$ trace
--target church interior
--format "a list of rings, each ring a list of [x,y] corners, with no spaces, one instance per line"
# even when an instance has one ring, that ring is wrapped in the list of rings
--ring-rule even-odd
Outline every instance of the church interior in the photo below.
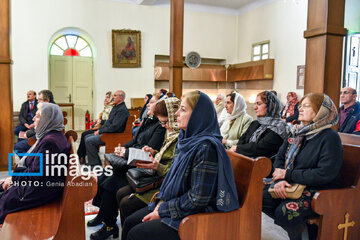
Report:
[[[326,93],[338,109],[341,105],[340,92],[343,87],[350,87],[358,92],[356,102],[360,100],[360,0],[138,0],[0,0],[0,81],[3,97],[3,114],[0,120],[0,179],[5,179],[12,168],[10,156],[17,141],[14,130],[19,123],[18,117],[29,90],[37,92],[46,89],[51,90],[54,95],[54,102],[60,106],[66,120],[65,131],[73,130],[77,135],[73,146],[75,152],[79,145],[81,135],[104,108],[104,96],[110,91],[114,94],[118,89],[127,93],[124,101],[130,115],[137,119],[142,113],[144,96],[166,89],[180,99],[185,94],[198,90],[206,94],[214,102],[219,94],[229,94],[234,90],[243,96],[247,106],[247,113],[255,120],[257,116],[255,108],[258,93],[265,91],[275,91],[282,106],[286,106],[288,92],[295,92],[299,100],[308,93]],[[188,220],[192,226],[184,225],[179,233],[181,239],[262,239],[267,240],[290,239],[284,229],[274,224],[272,219],[261,212],[261,198],[254,209],[258,218],[247,226],[245,216],[251,215],[252,207],[246,199],[242,208],[249,207],[234,217],[237,221],[219,215],[218,222],[224,223],[229,233],[225,238],[219,235],[211,236],[202,233],[218,227],[210,218],[200,218]],[[314,221],[318,226],[317,239],[360,239],[360,208],[354,204],[360,196],[360,168],[351,169],[350,162],[347,171],[357,181],[350,187],[354,192],[339,193],[327,203],[327,210],[322,209],[320,203],[314,206],[321,217]],[[59,230],[54,226],[45,231],[60,233],[53,239],[89,239],[101,227],[89,228],[85,223],[96,215],[81,216],[79,225],[70,210],[57,213]],[[20,239],[21,234],[11,223],[26,222],[25,216],[36,218],[29,213],[13,217],[0,231],[0,239]],[[349,141],[348,145],[344,146],[344,159],[352,159],[351,164],[359,164],[360,139],[348,134],[342,142]],[[30,224],[35,232],[41,232],[39,224],[52,220],[48,216],[54,204],[39,212],[40,219]],[[84,187],[84,191],[75,195],[74,199],[88,201],[95,195],[97,189]],[[110,146],[100,147],[101,158],[112,151],[118,142]],[[66,208],[67,199],[65,193],[60,203],[61,209]],[[334,214],[327,214],[334,208],[344,209]],[[60,232],[74,232],[71,238]],[[343,220],[334,224],[335,215]],[[305,230],[301,239],[309,239]],[[43,239],[29,236],[25,239]],[[66,219],[73,219],[72,223],[66,223]],[[325,190],[323,195],[332,193]],[[353,220],[353,225],[345,225]],[[78,231],[80,238],[75,238]]]

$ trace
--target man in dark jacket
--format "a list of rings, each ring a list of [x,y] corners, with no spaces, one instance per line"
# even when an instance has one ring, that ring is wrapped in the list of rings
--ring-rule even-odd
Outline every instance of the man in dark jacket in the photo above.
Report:
[[[101,141],[101,134],[106,133],[122,133],[125,129],[126,123],[129,116],[129,112],[124,102],[125,98],[125,92],[118,89],[113,95],[113,100],[114,106],[111,111],[108,120],[96,131],[92,134],[87,135],[85,138],[85,142],[86,152],[88,157],[87,164],[91,166],[102,165],[98,154],[98,147],[106,144]]]
[[[348,133],[352,134],[353,133],[357,131],[360,131],[360,104],[357,100],[356,102],[357,94],[357,93],[355,89],[348,87],[346,87],[341,90],[340,94],[340,98],[342,106],[340,107],[339,114],[339,125],[338,130],[339,132]]]
[[[21,141],[19,138],[18,144],[17,142],[14,146],[14,151],[16,151],[18,153],[23,153],[27,152],[30,148],[31,147],[28,143],[28,139],[32,137],[35,138],[35,130],[34,128],[30,128],[32,129],[26,131],[26,138],[23,138]],[[43,90],[39,92],[38,101],[38,103],[46,102],[51,103],[55,103],[54,100],[53,93],[49,90]]]
[[[33,128],[34,126],[33,121],[33,117],[34,117],[37,110],[37,105],[36,92],[30,89],[27,93],[27,101],[22,104],[20,112],[19,117],[20,124],[16,127],[14,131],[15,135],[19,136],[20,131],[26,131]]]

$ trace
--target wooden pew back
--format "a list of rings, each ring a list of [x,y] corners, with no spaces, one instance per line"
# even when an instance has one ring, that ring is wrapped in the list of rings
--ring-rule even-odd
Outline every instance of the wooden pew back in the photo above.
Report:
[[[261,220],[262,198],[262,186],[263,178],[267,176],[271,170],[271,161],[267,158],[262,158],[252,159],[236,153],[228,151],[229,156],[232,164],[239,199],[240,208],[234,211],[225,213],[221,212],[207,213],[201,213],[185,217],[182,221],[179,228],[179,235],[182,240],[216,240],[220,239],[235,240],[239,239],[256,240],[260,240],[261,236]]]
[[[360,154],[360,136],[349,134],[343,133],[339,133],[342,143],[344,150],[344,160],[343,165],[341,171],[341,183],[343,187],[347,187],[359,185],[360,171],[360,160],[359,162]]]

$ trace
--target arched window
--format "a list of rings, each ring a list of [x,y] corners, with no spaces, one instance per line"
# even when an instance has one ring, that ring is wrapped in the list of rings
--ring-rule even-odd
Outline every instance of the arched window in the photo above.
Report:
[[[51,55],[70,56],[77,56],[92,57],[92,51],[88,42],[81,37],[76,35],[72,35],[68,34],[70,35],[64,35],[56,39],[53,43],[51,47],[50,52]]]

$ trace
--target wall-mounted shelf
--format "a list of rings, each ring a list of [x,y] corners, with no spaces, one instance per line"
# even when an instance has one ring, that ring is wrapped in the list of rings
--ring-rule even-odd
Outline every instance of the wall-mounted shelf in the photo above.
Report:
[[[274,59],[267,59],[265,60],[255,61],[237,64],[230,65],[228,68],[228,77],[227,81],[232,82],[244,81],[261,80],[273,80],[274,74]]]

